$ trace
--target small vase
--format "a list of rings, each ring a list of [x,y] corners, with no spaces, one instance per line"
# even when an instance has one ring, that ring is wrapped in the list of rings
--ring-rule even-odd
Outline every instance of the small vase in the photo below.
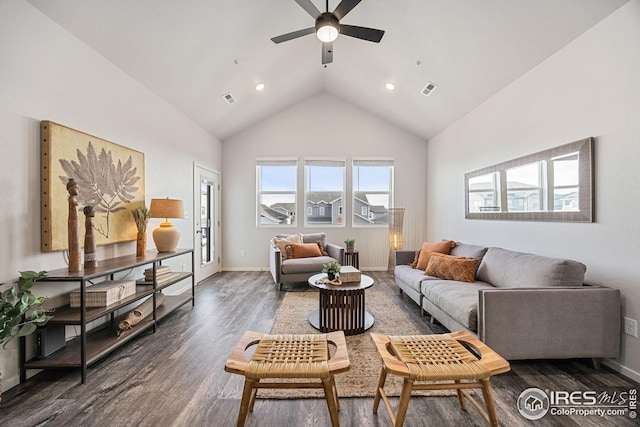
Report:
[[[330,281],[334,281],[335,279],[335,273],[327,273],[328,280]]]
[[[346,252],[350,252],[350,253],[354,252],[354,245],[355,247],[354,243],[350,243],[352,244],[346,244]]]
[[[137,234],[136,245],[136,256],[138,257],[143,256],[146,254],[146,250],[147,236],[146,232],[138,232]]]

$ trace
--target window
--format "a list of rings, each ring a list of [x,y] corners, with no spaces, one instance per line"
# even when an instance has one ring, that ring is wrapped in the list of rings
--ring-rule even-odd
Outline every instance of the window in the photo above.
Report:
[[[327,225],[344,226],[344,220],[343,209],[345,197],[345,169],[346,161],[341,159],[305,159],[305,202],[307,214],[305,220],[305,225]]]
[[[296,226],[297,163],[297,159],[279,159],[261,158],[256,160],[257,196],[257,210],[258,226]]]
[[[387,209],[393,206],[393,183],[394,159],[354,159],[352,168],[353,178],[353,226],[388,226]]]

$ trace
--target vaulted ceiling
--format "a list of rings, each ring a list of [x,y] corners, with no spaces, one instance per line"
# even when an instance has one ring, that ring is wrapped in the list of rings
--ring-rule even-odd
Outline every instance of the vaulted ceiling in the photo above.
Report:
[[[383,29],[385,33],[381,43],[377,44],[341,35],[334,43],[333,63],[324,68],[321,63],[321,43],[313,34],[276,45],[269,38],[314,25],[314,19],[292,0],[29,0],[31,4],[118,67],[223,141],[243,129],[314,94],[325,91],[386,119],[428,140],[610,14],[628,0],[362,0],[340,23]],[[429,81],[438,88],[428,97],[420,93]],[[319,10],[325,11],[325,0],[311,0]],[[230,105],[222,97],[230,92],[237,101]],[[317,131],[329,125],[319,115]],[[261,81],[267,86],[260,93],[253,88]],[[386,81],[396,84],[395,92],[385,89]],[[339,0],[328,1],[330,12],[338,5]]]

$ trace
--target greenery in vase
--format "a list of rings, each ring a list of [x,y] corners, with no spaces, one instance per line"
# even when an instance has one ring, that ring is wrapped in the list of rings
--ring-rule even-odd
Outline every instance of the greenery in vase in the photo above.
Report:
[[[131,213],[133,217],[137,227],[139,233],[143,233],[146,232],[147,225],[149,220],[150,216],[149,210],[144,206],[139,206],[141,207],[136,207],[131,210]]]
[[[322,272],[330,275],[334,275],[340,272],[341,265],[339,263],[335,262],[332,261],[325,264],[323,266]]]
[[[15,338],[29,335],[35,332],[37,326],[41,326],[47,323],[51,318],[41,307],[47,297],[35,297],[30,290],[35,281],[45,276],[48,272],[22,271],[18,280],[14,282],[17,286],[12,286],[6,290],[0,293],[0,343],[5,348],[8,343]],[[31,309],[31,313],[27,316],[24,315]]]
[[[349,237],[344,240],[345,245],[346,244],[349,245],[353,245],[355,242],[355,238]]]

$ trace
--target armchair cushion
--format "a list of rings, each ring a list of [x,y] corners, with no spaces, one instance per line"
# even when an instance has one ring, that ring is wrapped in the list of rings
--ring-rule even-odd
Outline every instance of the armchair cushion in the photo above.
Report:
[[[283,260],[288,259],[286,248],[286,246],[292,243],[296,243],[300,244],[303,243],[302,234],[298,233],[299,234],[287,235],[278,235],[273,238],[271,242],[273,246],[277,247],[280,251]]]

